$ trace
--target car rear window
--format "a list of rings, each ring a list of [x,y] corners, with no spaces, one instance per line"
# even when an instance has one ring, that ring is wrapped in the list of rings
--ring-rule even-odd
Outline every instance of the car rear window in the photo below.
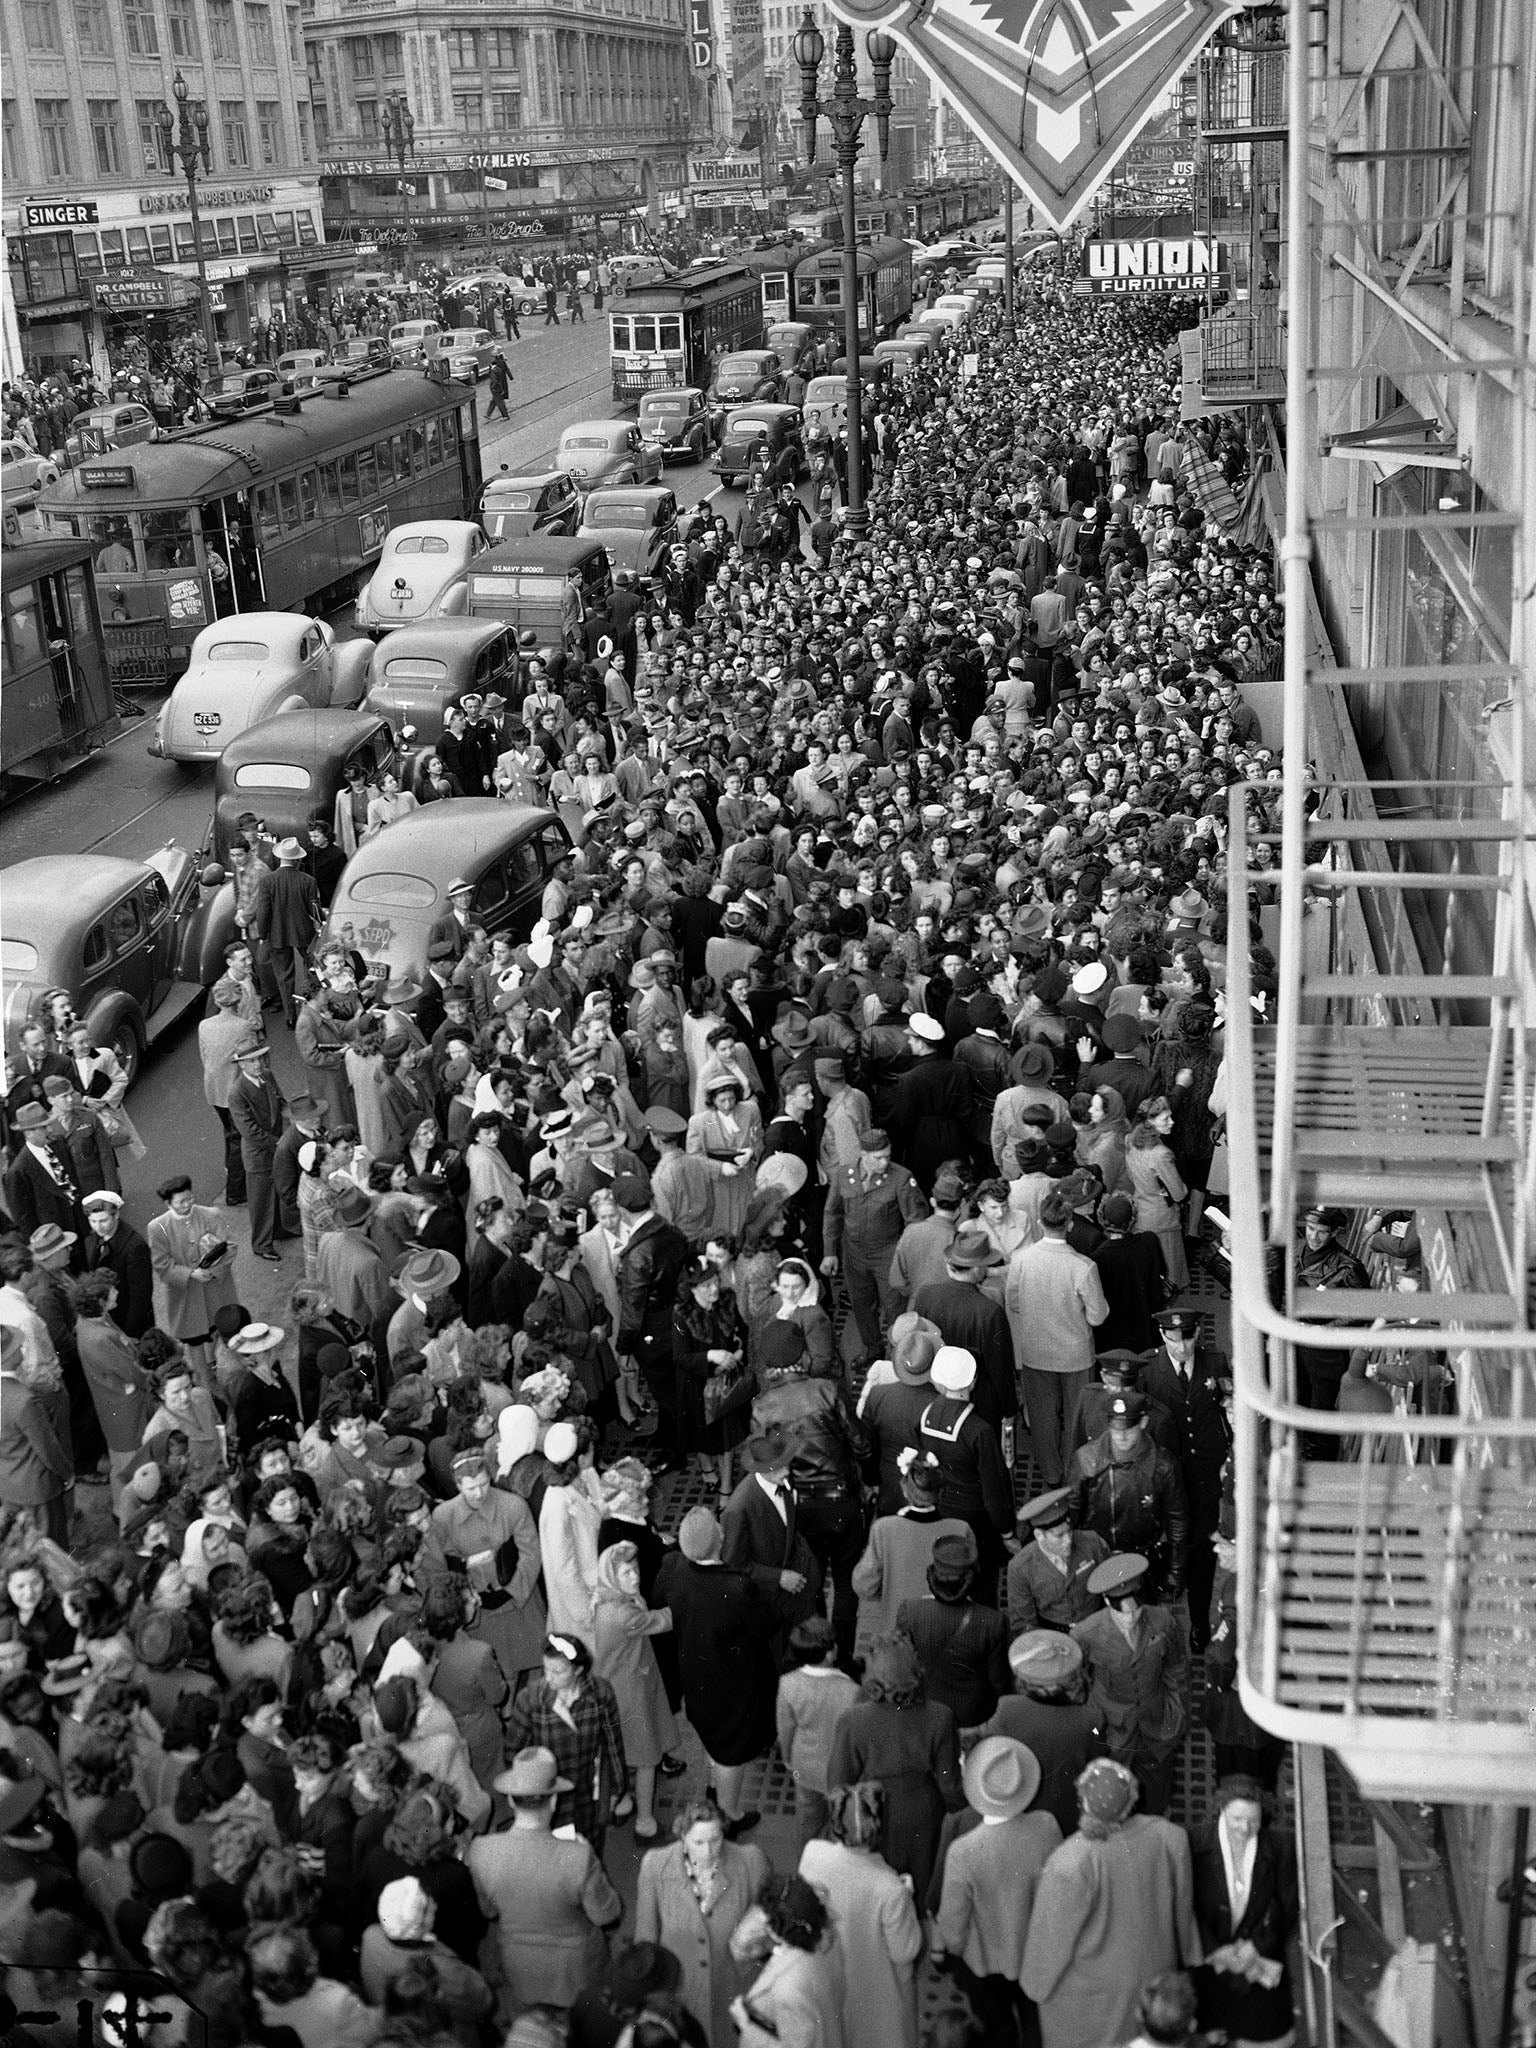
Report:
[[[386,661],[383,672],[386,679],[394,682],[443,680],[447,677],[448,667],[445,661],[425,656],[404,656]]]
[[[248,763],[237,768],[234,778],[236,788],[251,788],[275,790],[307,790],[313,785],[310,771],[300,764],[280,763]]]
[[[756,358],[745,355],[728,355],[721,362],[719,372],[721,376],[729,375],[756,374],[760,366]]]
[[[24,941],[4,936],[0,941],[0,968],[11,973],[21,973],[35,970],[39,964],[39,956],[35,947]]]
[[[589,528],[603,528],[619,530],[644,530],[654,523],[651,508],[634,502],[599,500],[595,502],[589,498],[584,524]]]
[[[214,643],[204,650],[203,659],[210,663],[233,663],[265,661],[271,657],[268,644],[252,640],[228,640]]]
[[[510,575],[474,575],[469,579],[472,597],[484,599],[521,600],[536,602],[558,601],[565,587],[565,577],[522,572]]]
[[[686,402],[678,398],[667,397],[647,400],[642,408],[646,417],[662,414],[681,414],[687,410]]]
[[[450,546],[444,537],[435,535],[418,535],[404,537],[395,542],[390,551],[393,555],[418,554],[447,554]]]
[[[562,450],[606,450],[610,444],[606,438],[598,435],[567,435],[562,436],[560,446]]]
[[[530,491],[498,490],[493,493],[487,490],[482,508],[487,512],[529,511],[534,501]]]
[[[355,902],[403,908],[429,908],[435,905],[438,893],[435,885],[423,878],[405,873],[383,871],[360,875],[348,887],[348,899]]]
[[[733,419],[729,424],[731,433],[738,435],[756,433],[770,434],[772,430],[769,420],[753,416],[742,416]]]

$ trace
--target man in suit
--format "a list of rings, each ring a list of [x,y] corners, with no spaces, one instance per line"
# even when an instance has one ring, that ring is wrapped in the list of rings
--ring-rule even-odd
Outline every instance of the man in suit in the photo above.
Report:
[[[227,976],[216,983],[211,993],[212,1009],[198,1027],[198,1049],[203,1071],[205,1099],[220,1121],[224,1154],[224,1202],[226,1206],[243,1206],[246,1196],[240,1140],[228,1112],[229,1096],[237,1076],[236,1049],[252,1035],[252,1020],[241,1014],[243,991],[237,982]],[[255,1021],[259,1024],[260,1010],[258,1001]]]
[[[274,1174],[276,1148],[283,1129],[284,1103],[271,1074],[271,1049],[263,1040],[249,1039],[237,1049],[239,1074],[230,1091],[229,1114],[240,1139],[250,1216],[251,1250],[256,1257],[275,1264],[280,1256],[274,1242],[277,1220]]]
[[[1105,1608],[1075,1625],[1070,1634],[1083,1652],[1090,1679],[1090,1700],[1103,1720],[1109,1754],[1134,1772],[1141,1786],[1141,1807],[1151,1815],[1165,1812],[1171,1794],[1174,1766],[1187,1723],[1188,1655],[1182,1623],[1167,1607],[1143,1604],[1149,1565],[1145,1557],[1129,1553],[1111,1556],[1089,1577],[1088,1592],[1105,1600]]]
[[[41,1025],[30,1024],[21,1033],[19,1058],[10,1066],[8,1087],[4,1104],[9,1146],[13,1153],[23,1141],[17,1119],[20,1112],[28,1103],[46,1106],[44,1083],[49,1076],[69,1075],[69,1062],[64,1056],[49,1049],[47,1035]]]
[[[147,1241],[122,1217],[123,1197],[109,1190],[97,1190],[85,1196],[82,1205],[87,1226],[80,1249],[83,1271],[109,1270],[118,1282],[118,1302],[112,1318],[123,1332],[136,1342],[154,1322],[152,1260]]]
[[[54,1143],[54,1126],[45,1098],[23,1101],[13,1117],[13,1129],[23,1142],[5,1175],[6,1203],[19,1235],[28,1237],[42,1225],[52,1223],[79,1236],[84,1229],[78,1189],[65,1154]]]
[[[989,1271],[1004,1262],[981,1230],[964,1230],[957,1233],[944,1251],[946,1279],[922,1284],[911,1299],[912,1311],[938,1325],[945,1344],[967,1349],[978,1362],[973,1401],[982,1418],[996,1427],[1020,1412],[1011,1330],[1005,1308],[981,1286]]]
[[[428,933],[428,957],[432,958],[434,945],[447,940],[451,946],[450,967],[462,957],[467,947],[472,920],[470,915],[475,889],[474,883],[461,877],[450,882],[447,893],[449,904],[448,911],[433,922]]]
[[[299,1153],[305,1144],[319,1139],[325,1124],[325,1104],[312,1095],[305,1093],[292,1099],[287,1106],[291,1121],[279,1139],[274,1154],[273,1177],[278,1223],[277,1238],[296,1238],[302,1233],[298,1207]]]
[[[8,1325],[0,1325],[0,1504],[9,1509],[26,1509],[36,1514],[46,1535],[63,1547],[69,1540],[69,1511],[74,1475],[71,1453],[57,1432],[40,1396],[22,1375],[23,1342],[18,1332]]]
[[[1200,1317],[1194,1310],[1166,1309],[1155,1318],[1162,1337],[1162,1347],[1141,1355],[1141,1391],[1166,1410],[1171,1424],[1173,1456],[1183,1480],[1188,1506],[1188,1586],[1192,1650],[1202,1652],[1208,1640],[1215,1557],[1210,1538],[1217,1529],[1222,1503],[1222,1475],[1231,1451],[1233,1436],[1226,1405],[1232,1386],[1231,1366],[1225,1352],[1199,1343]]]
[[[308,982],[305,960],[324,919],[315,881],[305,868],[306,848],[291,835],[277,845],[278,866],[270,881],[265,907],[263,932],[286,1023],[292,1028],[296,1015],[295,994],[307,994]]]
[[[678,1403],[672,1352],[672,1313],[689,1255],[688,1242],[674,1226],[664,1222],[653,1210],[649,1181],[635,1175],[620,1175],[611,1190],[628,1226],[616,1273],[620,1317],[614,1343],[622,1365],[635,1369],[654,1395],[671,1441],[667,1445],[668,1464],[661,1469],[675,1469],[682,1462],[677,1440]]]
[[[1286,1834],[1265,1824],[1262,1787],[1252,1778],[1225,1777],[1217,1787],[1218,1816],[1189,1831],[1194,1877],[1194,1904],[1206,1960],[1196,1974],[1201,2029],[1219,2030],[1233,2041],[1272,2044],[1278,2048],[1294,2039],[1294,2009],[1287,1961],[1289,1945],[1298,1923],[1299,1906],[1294,1847]]]
[[[1038,1761],[1042,1775],[1034,1807],[1054,1815],[1064,1838],[1078,1827],[1077,1779],[1090,1759],[1103,1752],[1103,1731],[1097,1711],[1084,1699],[1083,1651],[1071,1636],[1043,1629],[1026,1631],[1010,1644],[1008,1655],[1014,1691],[1001,1699],[983,1735],[1005,1735],[1025,1744]]]
[[[776,1424],[747,1439],[737,1454],[745,1473],[721,1511],[722,1562],[743,1572],[757,1583],[781,1619],[782,1627],[774,1642],[777,1651],[793,1625],[818,1609],[821,1580],[820,1566],[797,1526],[797,1506],[789,1477],[794,1443]]]

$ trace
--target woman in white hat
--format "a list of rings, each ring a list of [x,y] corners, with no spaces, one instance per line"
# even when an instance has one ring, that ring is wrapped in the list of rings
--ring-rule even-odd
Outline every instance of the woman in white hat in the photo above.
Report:
[[[753,1189],[753,1171],[762,1146],[761,1116],[741,1074],[724,1066],[700,1084],[705,1106],[688,1122],[687,1152],[703,1161],[711,1181],[713,1200],[710,1234],[736,1236],[744,1224]]]

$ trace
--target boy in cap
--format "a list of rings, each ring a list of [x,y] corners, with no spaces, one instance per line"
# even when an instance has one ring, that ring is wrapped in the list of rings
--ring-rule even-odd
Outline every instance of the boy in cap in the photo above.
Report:
[[[1105,1601],[1105,1609],[1076,1624],[1070,1635],[1082,1650],[1090,1681],[1090,1699],[1103,1719],[1109,1754],[1136,1774],[1141,1786],[1140,1807],[1151,1815],[1165,1812],[1171,1793],[1174,1767],[1187,1723],[1188,1655],[1182,1623],[1167,1607],[1148,1603],[1149,1560],[1135,1552],[1112,1555],[1091,1574],[1087,1590]]]
[[[1072,1488],[1060,1487],[1041,1494],[1018,1511],[1017,1526],[1023,1547],[1009,1560],[1006,1585],[1009,1628],[1015,1636],[1040,1629],[1066,1631],[1100,1604],[1087,1593],[1087,1582],[1093,1571],[1110,1553],[1109,1546],[1093,1530],[1073,1530],[1071,1523]]]

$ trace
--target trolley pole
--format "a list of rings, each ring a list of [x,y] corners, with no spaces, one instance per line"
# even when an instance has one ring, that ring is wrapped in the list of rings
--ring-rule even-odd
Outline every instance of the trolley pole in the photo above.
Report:
[[[207,359],[207,375],[216,375],[222,359],[213,318],[197,194],[198,173],[211,171],[211,153],[208,140],[209,116],[204,101],[191,101],[187,82],[179,69],[173,79],[173,93],[178,106],[175,117],[164,101],[158,102],[155,117],[167,163],[174,169],[179,159],[187,184],[195,258],[199,281],[203,336]]]
[[[818,98],[818,72],[826,46],[809,5],[801,25],[790,45],[801,76],[800,110],[808,165],[816,161],[818,118],[825,117],[831,126],[836,161],[841,175],[842,252],[847,414],[849,441],[845,519],[849,534],[858,539],[868,528],[863,485],[864,432],[860,354],[855,172],[864,120],[872,115],[876,122],[881,165],[888,157],[890,117],[894,107],[889,81],[897,47],[893,38],[879,30],[868,33],[866,44],[874,75],[874,98],[867,101],[858,96],[853,31],[845,22],[838,25],[831,99]]]

